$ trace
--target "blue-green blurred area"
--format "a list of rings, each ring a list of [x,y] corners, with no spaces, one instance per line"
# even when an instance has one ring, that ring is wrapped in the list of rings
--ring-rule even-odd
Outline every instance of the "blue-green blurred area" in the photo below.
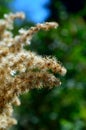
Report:
[[[59,27],[55,30],[52,30],[47,32],[41,31],[33,37],[32,43],[30,47],[26,47],[29,51],[29,49],[38,53],[39,54],[44,56],[47,55],[55,56],[57,59],[61,61],[63,65],[67,68],[67,75],[64,77],[60,77],[63,84],[59,87],[55,86],[53,89],[49,90],[50,89],[35,90],[35,89],[31,91],[27,94],[20,96],[21,101],[21,105],[20,107],[16,107],[15,110],[14,116],[16,117],[18,121],[18,125],[12,128],[12,130],[86,130],[86,1],[84,0],[77,0],[79,1],[71,0],[51,0],[49,4],[48,4],[46,8],[50,11],[50,14],[45,21],[56,21],[59,23]],[[9,12],[10,10],[5,2],[5,0],[4,1],[0,0],[2,1],[2,5],[0,5],[0,9],[2,8],[0,17],[5,12]],[[23,22],[26,22],[21,25],[21,26],[25,27],[29,27],[29,26],[34,23],[30,23],[26,21]],[[14,33],[18,32],[15,30],[17,30],[16,25],[14,32]],[[6,2],[10,4],[10,1]]]
[[[14,11],[22,11],[20,10],[24,11],[27,17],[27,20],[34,22],[34,23],[41,22],[47,18],[49,14],[49,12],[50,12],[48,8],[46,8],[46,6],[49,2],[51,0],[34,0],[36,1],[28,0],[21,0],[23,1],[19,0],[12,0],[11,4],[10,5],[10,9],[11,7],[12,11],[16,12]]]

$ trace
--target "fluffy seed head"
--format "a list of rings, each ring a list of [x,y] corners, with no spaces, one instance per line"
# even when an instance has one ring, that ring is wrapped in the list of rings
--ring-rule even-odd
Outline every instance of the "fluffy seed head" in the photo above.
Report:
[[[16,13],[14,14],[12,13],[8,14],[5,14],[3,19],[0,20],[0,130],[5,130],[11,126],[17,123],[17,122],[13,117],[12,119],[13,107],[11,106],[16,105],[16,106],[20,105],[20,101],[18,97],[19,95],[29,91],[30,90],[34,88],[35,88],[39,89],[44,87],[52,88],[52,87],[61,85],[61,81],[53,74],[57,73],[63,75],[67,74],[66,73],[66,70],[55,58],[45,57],[40,56],[33,52],[25,50],[23,46],[27,44],[29,45],[34,34],[41,30],[41,29],[46,31],[50,29],[58,27],[58,24],[55,22],[48,22],[41,24],[37,24],[35,27],[31,27],[31,28],[27,30],[21,29],[20,28],[19,33],[17,36],[13,37],[13,33],[11,31],[13,28],[13,23],[16,18],[18,18],[22,19],[25,17],[24,13]]]

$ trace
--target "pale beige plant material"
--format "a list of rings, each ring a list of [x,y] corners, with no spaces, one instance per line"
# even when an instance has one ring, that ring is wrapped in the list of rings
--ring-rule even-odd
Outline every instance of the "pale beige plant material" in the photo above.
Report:
[[[0,22],[0,130],[4,130],[17,123],[17,122],[13,117],[12,119],[13,107],[11,106],[16,105],[20,105],[20,102],[18,97],[19,95],[29,91],[30,90],[34,88],[38,88],[47,87],[51,88],[54,86],[58,86],[62,83],[61,82],[58,78],[53,75],[56,73],[58,73],[65,76],[66,70],[62,65],[61,67],[60,63],[54,58],[38,56],[37,54],[30,51],[28,51],[24,49],[24,45],[30,44],[31,39],[33,35],[41,29],[46,31],[50,29],[55,28],[59,25],[58,24],[54,22],[47,22],[42,24],[38,24],[34,27],[32,27],[28,30],[20,29],[18,35],[14,37],[12,32],[11,31],[13,28],[13,23],[15,18],[19,18],[23,19],[25,17],[23,13],[18,13],[14,14],[10,13],[9,15],[4,15],[4,19],[1,19]],[[52,74],[51,72],[52,70]]]

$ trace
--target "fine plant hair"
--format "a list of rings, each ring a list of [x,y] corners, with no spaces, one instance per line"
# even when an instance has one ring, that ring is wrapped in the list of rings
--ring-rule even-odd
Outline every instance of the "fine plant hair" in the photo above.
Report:
[[[44,57],[40,56],[33,52],[25,50],[24,47],[25,45],[29,45],[34,34],[40,30],[42,30],[41,29],[46,31],[53,28],[57,28],[58,26],[59,25],[55,22],[46,22],[41,24],[37,24],[35,27],[31,27],[31,28],[27,30],[23,29],[20,29],[18,35],[14,36],[13,35],[12,31],[13,27],[13,23],[16,18],[24,19],[25,17],[24,13],[20,12],[21,13],[14,13],[16,14],[11,13],[9,14],[5,14],[3,19],[0,19],[0,130],[5,130],[9,128],[11,126],[17,123],[17,121],[12,117],[13,111],[13,105],[17,105],[16,106],[20,105],[19,95],[23,94],[23,93],[27,92],[32,89],[35,88],[39,89],[45,87],[43,88],[49,87],[47,88],[52,88],[52,87],[61,85],[61,82],[59,78],[55,77],[54,73],[55,74],[57,73],[61,75],[65,75],[66,73],[66,69],[57,61],[55,57]]]

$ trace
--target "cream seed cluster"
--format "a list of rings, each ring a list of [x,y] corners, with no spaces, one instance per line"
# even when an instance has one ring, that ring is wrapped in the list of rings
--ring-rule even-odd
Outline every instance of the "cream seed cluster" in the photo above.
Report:
[[[31,41],[33,35],[41,29],[46,31],[53,28],[57,28],[58,24],[54,22],[46,22],[42,24],[38,24],[34,27],[32,27],[28,30],[21,29],[19,30],[19,34],[15,36],[14,37],[12,31],[13,27],[13,23],[16,18],[24,19],[25,17],[24,13],[14,13],[16,14],[11,13],[9,14],[5,14],[3,19],[0,19],[0,130],[5,130],[9,128],[11,126],[17,123],[17,121],[12,117],[13,109],[12,105],[20,105],[20,102],[18,97],[19,95],[29,91],[30,90],[34,88],[38,88],[47,87],[51,88],[55,86],[59,86],[61,83],[60,79],[59,79],[53,75],[56,73],[61,74],[61,75],[65,75],[66,73],[66,69],[61,65],[59,63],[54,56],[53,58],[48,57],[44,57],[40,56],[33,52],[25,50],[24,47],[24,46],[28,44],[29,45]]]

